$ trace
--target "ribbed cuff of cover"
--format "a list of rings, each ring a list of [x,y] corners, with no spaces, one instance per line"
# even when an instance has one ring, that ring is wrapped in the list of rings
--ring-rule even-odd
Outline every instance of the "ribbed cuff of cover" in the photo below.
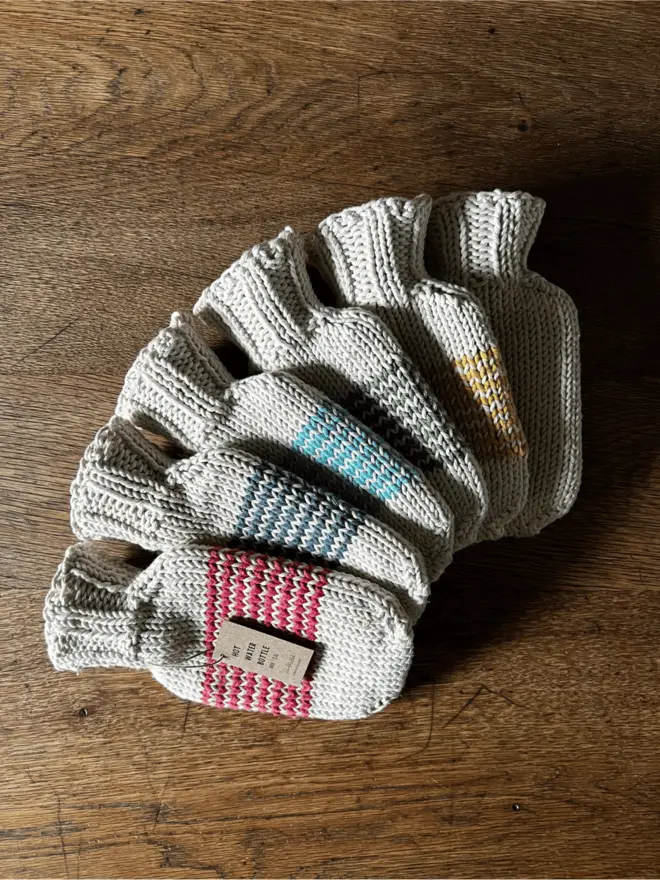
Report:
[[[224,389],[233,382],[234,378],[224,365],[215,354],[198,331],[200,326],[193,316],[180,312],[174,312],[171,316],[169,329],[175,337],[184,339],[189,352],[195,355],[197,359],[203,361],[207,372],[212,378],[211,383],[214,391],[219,387]],[[157,339],[163,334],[159,334]]]
[[[167,470],[173,461],[151,443],[131,424],[115,416],[98,433],[83,455],[78,472],[71,486],[71,525],[75,536],[84,539],[96,539],[113,538],[141,543],[145,547],[151,546],[162,524],[162,517],[158,511],[158,502],[172,493],[167,483]]]
[[[272,241],[256,246],[244,254],[203,292],[193,311],[208,323],[217,327],[245,349],[252,360],[265,369],[269,368],[273,351],[298,345],[306,337],[308,325],[322,305],[313,292],[306,267],[306,260],[303,239],[288,227]]]
[[[330,282],[336,286],[338,294],[344,305],[365,306],[394,306],[407,304],[410,289],[426,276],[424,265],[424,246],[432,203],[431,196],[422,195],[413,199],[394,197],[376,200],[331,215],[320,223],[315,234],[309,238],[308,247],[315,263]]]
[[[78,671],[85,668],[117,666],[142,669],[146,664],[140,648],[140,634],[138,620],[138,600],[129,588],[139,572],[127,565],[101,560],[86,544],[76,544],[69,548],[56,573],[44,606],[45,636],[49,657],[54,667],[59,670]]]
[[[116,414],[144,428],[165,433],[189,449],[197,449],[204,446],[215,429],[219,414],[226,406],[222,395],[234,379],[195,328],[191,319],[179,313],[173,313],[169,327],[161,331],[140,353],[127,373],[115,410]]]
[[[506,280],[517,279],[527,271],[527,258],[542,219],[545,208],[544,201],[525,192],[506,192],[496,190],[483,192],[454,194],[434,201],[427,239],[427,262],[432,271],[448,281],[469,286],[470,282],[498,278]]]

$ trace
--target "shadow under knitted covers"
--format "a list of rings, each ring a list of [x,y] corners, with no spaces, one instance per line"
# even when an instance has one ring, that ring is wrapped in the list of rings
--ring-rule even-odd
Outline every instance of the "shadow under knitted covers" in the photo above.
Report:
[[[650,229],[660,224],[660,216],[650,216],[660,182],[643,173],[612,171],[537,189],[531,179],[522,186],[547,200],[547,210],[529,260],[530,267],[567,291],[578,306],[581,334],[583,425],[583,481],[574,509],[536,537],[479,544],[461,552],[433,589],[431,602],[416,629],[416,657],[408,682],[409,695],[423,682],[445,680],[495,643],[514,642],[530,615],[542,618],[571,598],[571,585],[607,589],[609,576],[620,584],[622,573],[615,568],[622,552],[622,542],[630,542],[630,569],[636,577],[633,586],[649,587],[652,565],[645,566],[645,550],[629,538],[631,517],[649,520],[649,533],[656,513],[645,495],[660,436],[660,408],[658,404],[660,300],[660,256],[651,248]],[[603,580],[592,584],[594,567],[585,563],[597,552]],[[608,566],[609,544],[616,535],[616,549]]]

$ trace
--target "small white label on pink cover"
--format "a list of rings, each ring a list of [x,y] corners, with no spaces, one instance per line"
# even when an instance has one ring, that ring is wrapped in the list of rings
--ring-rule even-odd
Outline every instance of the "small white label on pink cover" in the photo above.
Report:
[[[237,667],[245,671],[258,673],[290,685],[300,685],[314,653],[312,649],[298,645],[226,619],[220,626],[215,640],[213,657],[214,661],[223,661],[228,665]]]

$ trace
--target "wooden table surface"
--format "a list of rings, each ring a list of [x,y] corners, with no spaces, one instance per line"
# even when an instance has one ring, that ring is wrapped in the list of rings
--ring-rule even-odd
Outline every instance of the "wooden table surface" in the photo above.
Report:
[[[660,872],[660,792],[658,654],[660,619],[658,338],[660,330],[660,5],[640,2],[442,3],[59,3],[11,0],[0,7],[0,406],[0,590],[0,876],[5,877],[657,877]],[[441,581],[417,632],[416,660],[404,696],[383,713],[358,723],[302,722],[211,710],[176,700],[146,674],[107,670],[75,675],[52,671],[42,642],[42,604],[51,576],[71,538],[67,490],[83,448],[112,411],[123,375],[139,348],[247,247],[290,225],[306,230],[331,211],[385,194],[497,187],[526,189],[547,199],[548,209],[531,263],[576,298],[583,332],[584,484],[573,513],[535,539],[480,546],[461,553]]]

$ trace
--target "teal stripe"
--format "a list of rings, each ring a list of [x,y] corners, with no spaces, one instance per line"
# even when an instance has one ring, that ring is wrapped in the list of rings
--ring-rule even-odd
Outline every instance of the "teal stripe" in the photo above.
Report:
[[[349,421],[342,411],[322,404],[302,428],[293,441],[293,448],[337,474],[375,495],[382,500],[389,500],[400,492],[405,485],[411,482],[411,470],[394,454],[388,455],[379,441],[369,430]]]

